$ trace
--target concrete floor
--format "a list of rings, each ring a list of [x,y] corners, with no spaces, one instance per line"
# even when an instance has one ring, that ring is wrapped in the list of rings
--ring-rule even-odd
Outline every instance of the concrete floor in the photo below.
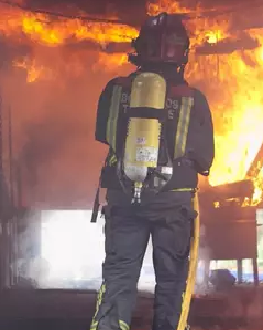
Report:
[[[23,289],[13,289],[0,291],[0,330],[70,330],[85,330],[89,329],[90,320],[94,312],[95,304],[96,292],[81,290],[45,290]],[[237,329],[262,330],[263,318],[263,290],[251,288],[235,288],[227,295],[217,295],[206,297],[201,297],[193,299],[191,307],[191,319],[192,329],[219,329],[230,330]],[[138,298],[132,328],[138,330],[143,329],[150,330],[150,326],[152,317],[152,304],[153,300],[151,295],[146,295],[141,293]]]

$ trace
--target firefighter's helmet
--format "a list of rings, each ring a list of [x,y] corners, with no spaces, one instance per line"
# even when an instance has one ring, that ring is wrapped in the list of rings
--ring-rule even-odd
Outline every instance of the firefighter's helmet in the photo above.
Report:
[[[162,13],[156,16],[149,16],[146,20],[140,31],[139,36],[133,40],[132,45],[135,50],[134,53],[129,54],[129,61],[138,66],[150,63],[172,63],[179,67],[186,65],[188,61],[189,43],[189,38],[181,17],[177,14],[172,14]]]

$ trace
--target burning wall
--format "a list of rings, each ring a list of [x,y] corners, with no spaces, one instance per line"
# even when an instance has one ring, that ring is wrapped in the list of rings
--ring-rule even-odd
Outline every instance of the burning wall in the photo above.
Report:
[[[126,50],[128,44],[138,33],[138,29],[134,26],[111,22],[119,18],[115,14],[96,20],[92,16],[87,19],[87,14],[70,9],[79,18],[72,18],[69,10],[65,8],[63,15],[59,16],[25,10],[24,5],[20,0],[22,7],[0,3],[1,18],[0,23],[1,60],[2,64],[1,75],[2,92],[6,106],[11,106],[13,114],[15,154],[23,167],[23,173],[27,186],[27,199],[32,203],[39,201],[64,205],[75,203],[85,204],[92,200],[101,162],[103,161],[105,149],[94,142],[94,131],[96,104],[100,92],[110,78],[118,74],[126,74],[133,69],[127,62]],[[185,1],[185,6],[180,6],[178,2],[162,0],[154,3],[148,3],[145,11],[152,15],[162,11],[188,13],[185,20],[191,37],[190,62],[187,69],[187,78],[194,85],[202,89],[207,95],[213,114],[216,139],[216,158],[211,172],[210,185],[216,185],[243,179],[263,141],[262,119],[263,115],[263,101],[260,88],[263,75],[263,38],[261,29],[250,29],[252,20],[257,21],[251,12],[251,20],[246,18],[242,21],[227,7],[216,11],[212,8],[189,5],[190,1]],[[254,178],[257,200],[261,199],[261,173]],[[248,10],[248,5],[239,5],[239,11]],[[258,6],[255,10],[259,13],[263,8]]]

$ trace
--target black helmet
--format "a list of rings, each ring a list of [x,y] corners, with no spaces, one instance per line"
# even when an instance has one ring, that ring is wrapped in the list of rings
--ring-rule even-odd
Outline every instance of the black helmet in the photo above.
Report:
[[[149,16],[146,20],[140,31],[139,36],[131,43],[135,50],[135,53],[129,54],[129,61],[138,66],[151,63],[168,63],[176,65],[178,67],[183,67],[188,63],[189,42],[189,38],[188,36],[180,15],[173,14],[162,13],[156,16]]]

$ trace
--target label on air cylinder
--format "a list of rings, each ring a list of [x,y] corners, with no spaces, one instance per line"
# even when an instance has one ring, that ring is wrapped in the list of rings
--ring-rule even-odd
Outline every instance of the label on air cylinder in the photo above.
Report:
[[[136,161],[141,162],[156,162],[158,157],[158,148],[152,147],[137,147],[135,157]]]
[[[146,138],[144,137],[137,137],[136,140],[135,144],[136,142],[136,144],[145,145],[146,143]]]

